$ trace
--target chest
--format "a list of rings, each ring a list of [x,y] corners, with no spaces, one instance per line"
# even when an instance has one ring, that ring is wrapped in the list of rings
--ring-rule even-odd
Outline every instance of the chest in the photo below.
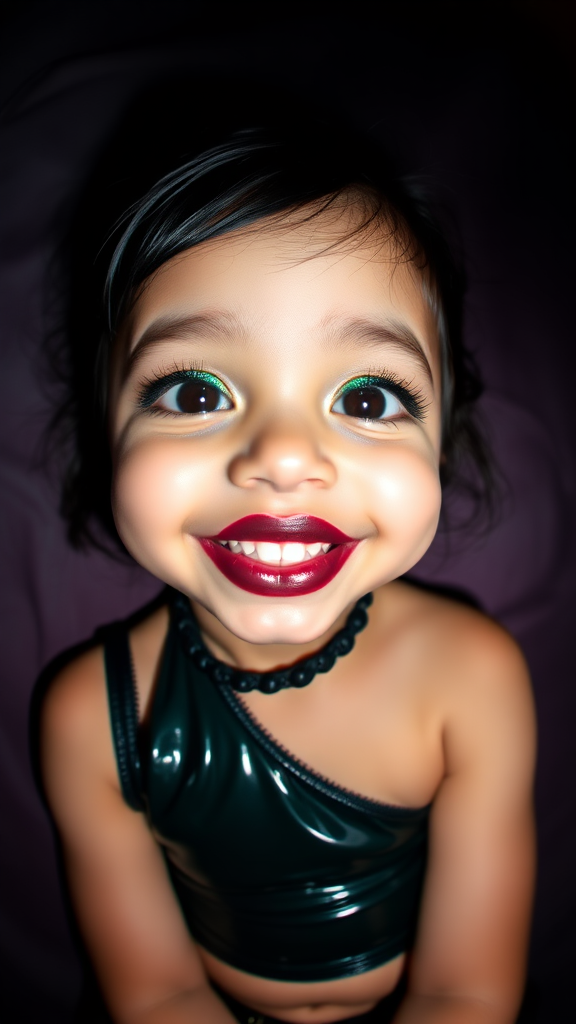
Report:
[[[384,864],[411,862],[410,849],[420,863],[427,807],[383,807],[383,802],[333,780],[298,759],[263,728],[229,687],[216,685],[201,673],[190,674],[175,645],[166,665],[165,679],[156,699],[147,749],[144,753],[144,779],[150,823],[172,862],[189,878],[226,878],[226,886],[246,886],[268,889],[293,876],[316,880],[326,873],[331,880],[364,871],[369,863],[379,872]]]
[[[422,668],[409,668],[359,657],[347,663],[343,662],[327,676],[317,677],[308,689],[300,691],[286,691],[270,696],[255,692],[242,697],[242,703],[264,731],[296,759],[318,774],[345,788],[374,800],[399,806],[418,807],[430,803],[445,772],[441,718],[430,698]]]

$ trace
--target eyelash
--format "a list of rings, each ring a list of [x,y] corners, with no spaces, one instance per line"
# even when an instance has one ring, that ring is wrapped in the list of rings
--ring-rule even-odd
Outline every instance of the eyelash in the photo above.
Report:
[[[337,401],[353,391],[364,387],[379,388],[392,394],[401,404],[410,417],[419,421],[423,419],[428,404],[424,399],[422,392],[412,384],[385,370],[380,371],[372,371],[365,375],[353,378],[342,386],[338,392],[332,404],[332,408]],[[383,420],[379,422],[387,422]]]
[[[162,374],[144,379],[139,387],[137,399],[140,408],[156,415],[187,415],[159,408],[153,409],[155,403],[177,385],[191,381],[204,382],[217,390],[232,402],[232,397],[229,391],[216,375],[203,370],[201,366],[193,366],[176,365],[170,370],[164,370]],[[408,415],[417,420],[422,420],[428,404],[418,388],[387,370],[375,371],[350,379],[338,391],[331,404],[331,408],[342,398],[354,390],[364,387],[377,387],[389,392],[402,404]]]
[[[232,397],[229,391],[216,375],[203,370],[201,366],[175,366],[171,371],[165,371],[159,375],[143,379],[138,391],[137,401],[140,408],[156,415],[180,415],[171,411],[153,407],[155,403],[177,385],[192,381],[203,382],[211,386],[232,402]]]

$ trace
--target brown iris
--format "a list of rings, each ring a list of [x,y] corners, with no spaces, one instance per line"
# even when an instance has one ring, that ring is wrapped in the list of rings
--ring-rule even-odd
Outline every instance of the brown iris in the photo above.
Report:
[[[191,380],[182,384],[178,389],[176,397],[176,404],[180,412],[188,414],[208,413],[217,410],[222,394],[215,388],[202,381]]]
[[[351,389],[341,398],[344,411],[348,416],[366,419],[378,419],[384,414],[387,402],[385,394],[382,389],[374,386],[367,386]]]

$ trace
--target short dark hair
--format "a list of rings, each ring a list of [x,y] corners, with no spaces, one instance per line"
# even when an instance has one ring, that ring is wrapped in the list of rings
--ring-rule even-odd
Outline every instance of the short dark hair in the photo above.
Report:
[[[414,262],[427,282],[438,326],[442,355],[443,427],[441,478],[443,485],[463,480],[477,507],[490,503],[493,491],[491,465],[484,440],[473,416],[473,405],[482,390],[477,370],[462,340],[463,269],[456,262],[430,203],[414,181],[401,176],[380,149],[366,139],[317,123],[311,126],[237,130],[224,141],[188,159],[162,177],[120,217],[100,253],[100,264],[108,262],[95,344],[82,346],[81,358],[71,349],[72,372],[65,412],[62,408],[57,420],[71,424],[73,454],[64,481],[62,506],[72,544],[101,543],[95,521],[118,543],[109,500],[111,469],[106,430],[106,403],[109,353],[119,329],[145,280],[167,260],[206,241],[239,229],[257,229],[258,222],[297,213],[309,221],[335,205],[349,203],[360,212],[346,236],[334,244],[351,243],[369,233],[385,232],[396,260]],[[86,384],[95,385],[96,402],[86,402]],[[473,474],[463,472],[463,466],[473,467]]]

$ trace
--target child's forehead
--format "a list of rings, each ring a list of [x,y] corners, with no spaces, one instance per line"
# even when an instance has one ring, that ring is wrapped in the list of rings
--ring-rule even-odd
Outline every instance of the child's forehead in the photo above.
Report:
[[[407,327],[424,336],[433,346],[437,334],[427,278],[406,254],[406,245],[383,223],[372,223],[363,231],[356,230],[351,210],[330,210],[306,220],[301,211],[259,222],[255,225],[223,235],[178,254],[155,271],[141,288],[122,332],[130,350],[151,322],[176,314],[198,314],[203,309],[219,309],[225,320],[257,329],[268,320],[288,316],[314,329],[349,318],[380,317],[407,321]]]

